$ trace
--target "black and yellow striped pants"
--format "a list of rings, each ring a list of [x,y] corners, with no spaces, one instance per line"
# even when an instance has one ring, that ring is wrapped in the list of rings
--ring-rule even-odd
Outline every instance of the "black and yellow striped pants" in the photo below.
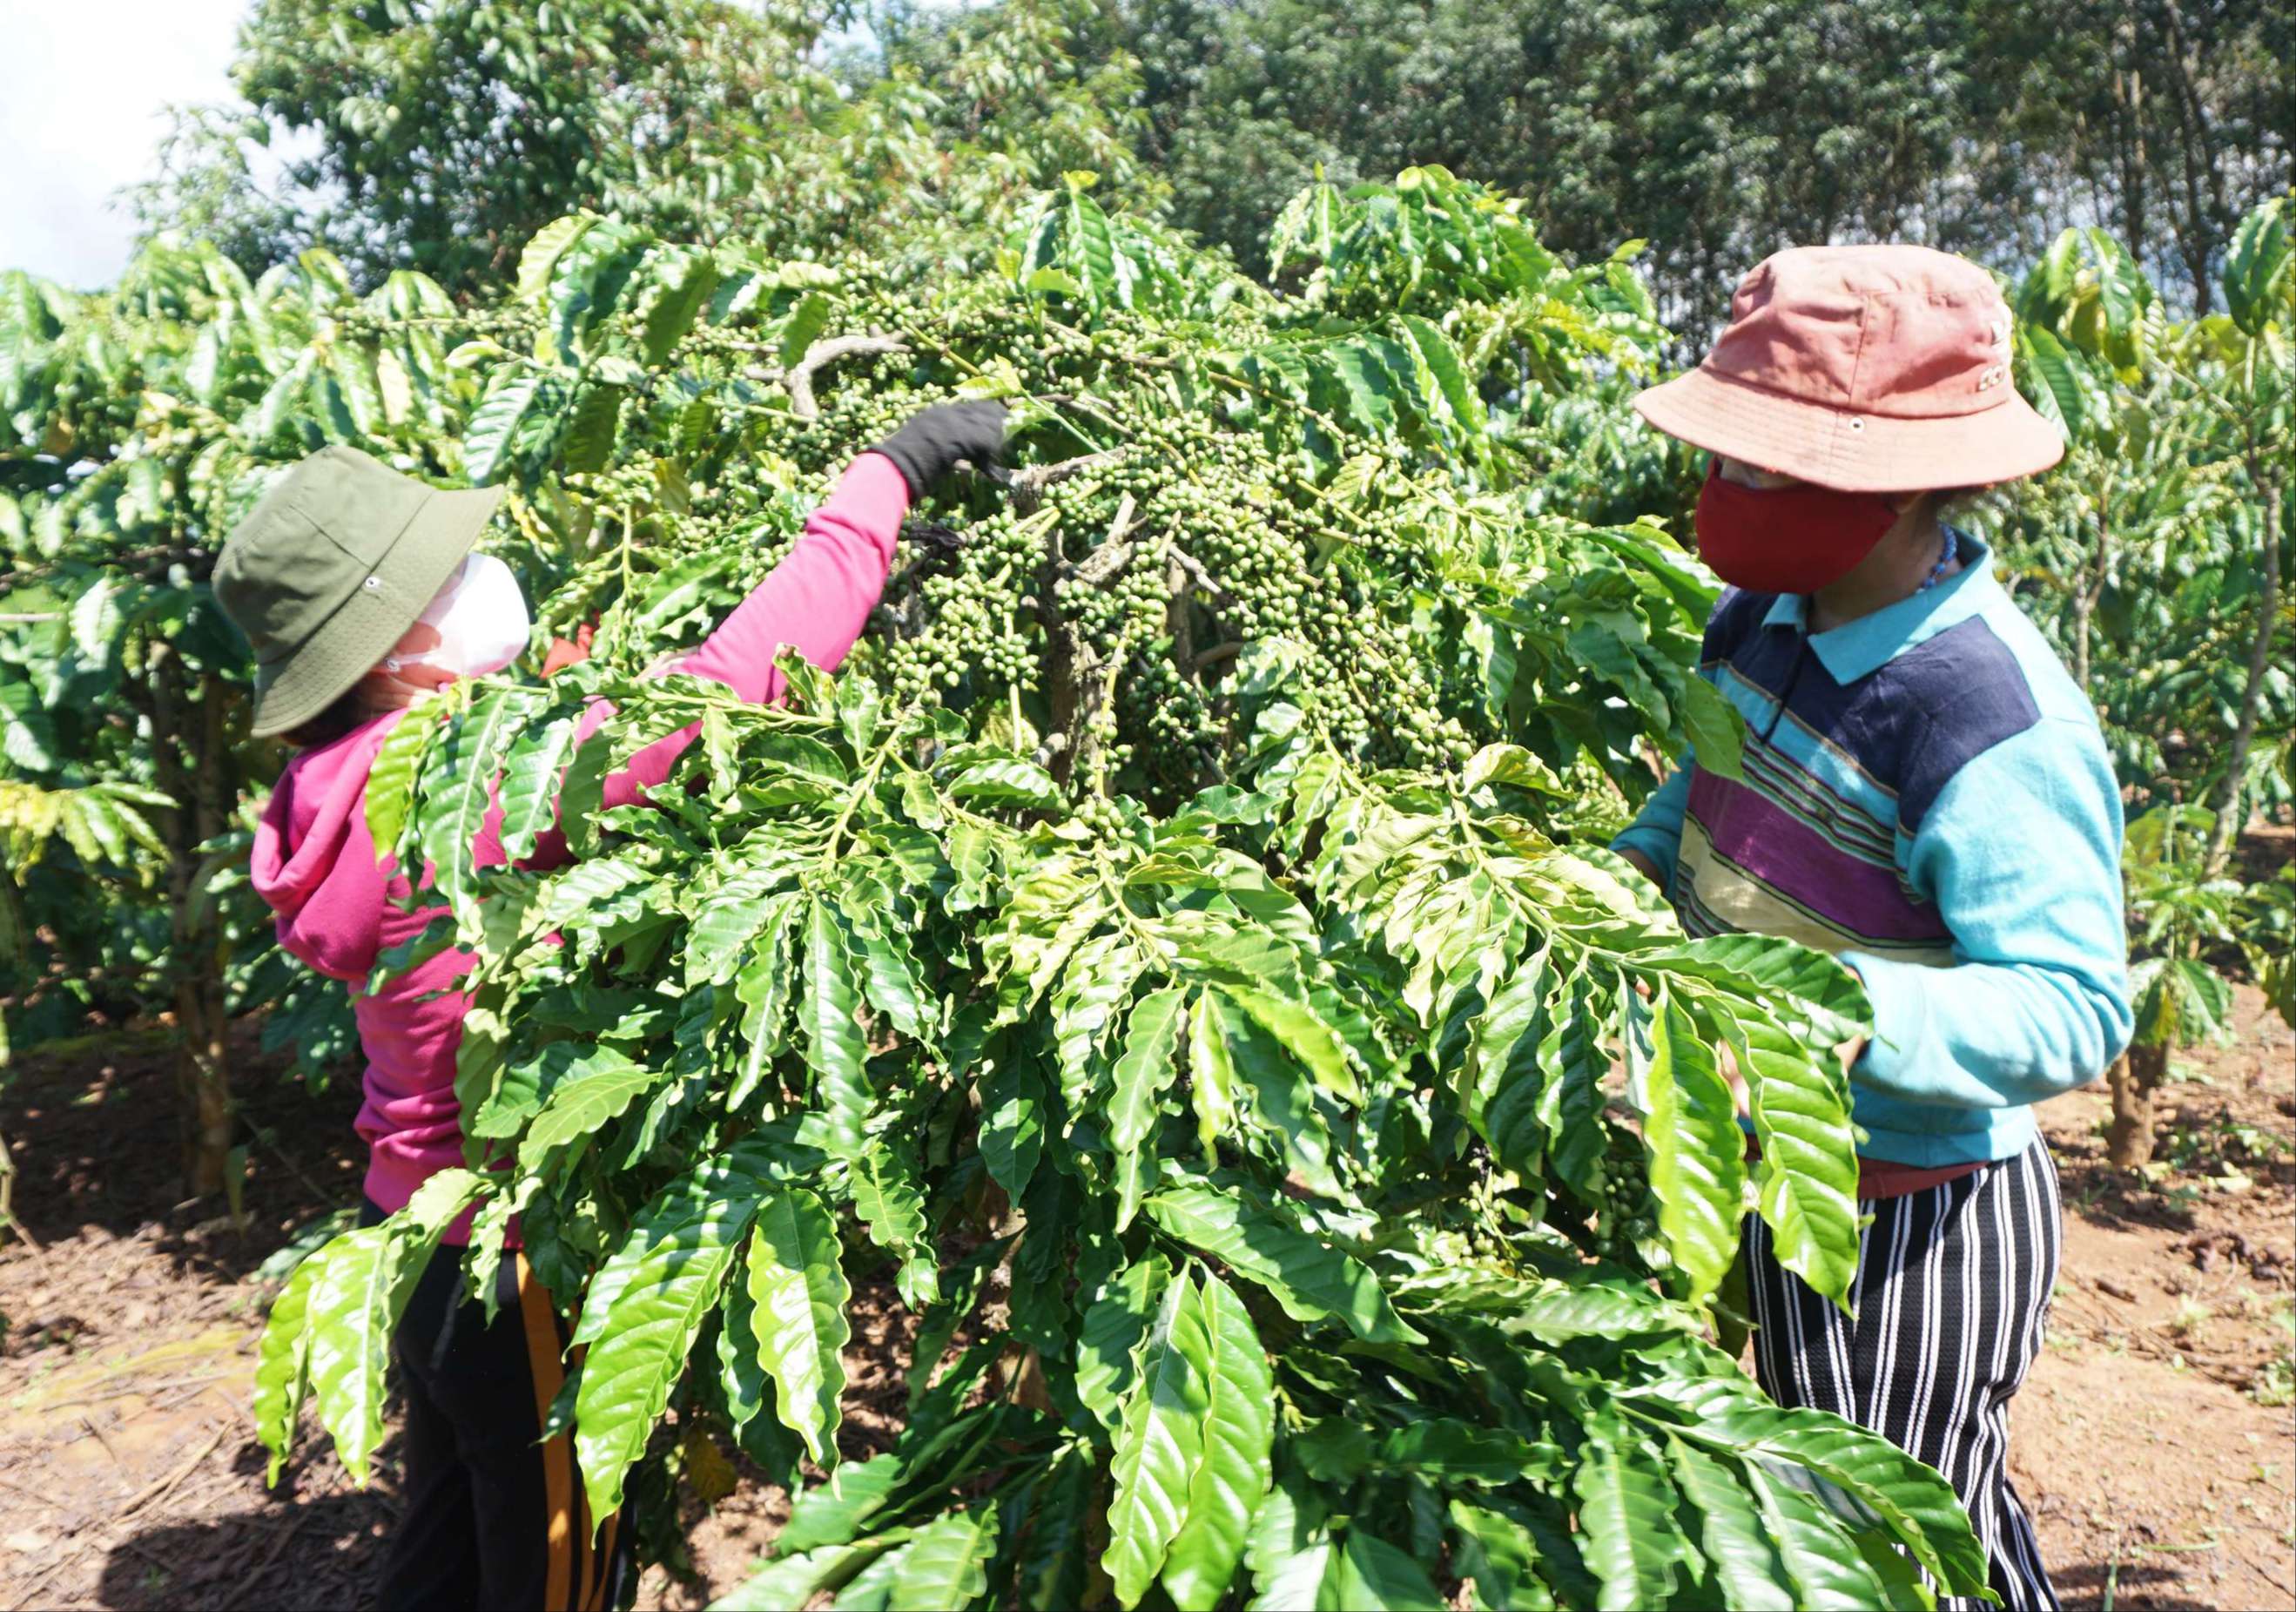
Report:
[[[496,1314],[490,1324],[481,1304],[463,1295],[460,1247],[441,1248],[419,1279],[394,1336],[394,1359],[404,1402],[402,1514],[388,1546],[376,1602],[383,1609],[446,1608],[537,1608],[554,1612],[604,1612],[623,1600],[629,1555],[614,1517],[594,1528],[576,1468],[570,1435],[538,1439],[547,1410],[563,1384],[566,1336],[546,1291],[521,1255],[505,1256],[498,1278]]]

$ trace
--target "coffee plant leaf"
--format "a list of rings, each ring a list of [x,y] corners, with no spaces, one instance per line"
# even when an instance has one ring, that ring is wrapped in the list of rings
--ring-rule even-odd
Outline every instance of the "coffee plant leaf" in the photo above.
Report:
[[[1255,1593],[1250,1604],[1255,1612],[1283,1612],[1324,1604],[1324,1587],[1332,1573],[1339,1550],[1322,1512],[1300,1479],[1280,1477],[1259,1509],[1248,1542],[1246,1559]]]
[[[597,1135],[608,1123],[620,1116],[634,1101],[668,1079],[667,1073],[610,1056],[601,1047],[578,1072],[570,1070],[552,1086],[521,1138],[518,1153],[521,1167],[537,1176],[550,1173],[562,1154]]]
[[[1351,1256],[1327,1245],[1277,1212],[1209,1186],[1182,1185],[1164,1190],[1146,1201],[1148,1214],[1164,1232],[1266,1288],[1292,1320],[1304,1322],[1337,1321],[1367,1342],[1409,1345],[1425,1342],[1424,1337],[1396,1314],[1373,1272]]]
[[[1405,1550],[1370,1533],[1366,1527],[1350,1524],[1341,1547],[1330,1563],[1316,1605],[1336,1608],[1366,1608],[1373,1612],[1442,1612],[1448,1603],[1417,1560]]]
[[[992,1498],[967,1510],[947,1513],[922,1527],[890,1559],[895,1563],[888,1606],[894,1608],[964,1608],[974,1604],[988,1590],[987,1564],[997,1544],[998,1505]]]
[[[1123,1050],[1111,1068],[1111,1090],[1106,1105],[1107,1141],[1115,1155],[1118,1191],[1114,1229],[1120,1235],[1137,1213],[1150,1167],[1143,1154],[1163,1094],[1176,1077],[1174,1057],[1185,1027],[1188,991],[1185,986],[1168,986],[1140,998],[1132,1008],[1125,1025]]]
[[[1013,1592],[1016,1605],[1027,1612],[1062,1612],[1083,1603],[1092,1559],[1087,1532],[1099,1505],[1098,1485],[1084,1453],[1072,1447],[1062,1452],[1032,1486],[1025,1534],[1013,1567]]]
[[[1889,1603],[1885,1586],[1837,1526],[1808,1493],[1787,1478],[1758,1463],[1747,1468],[1747,1476],[1759,1503],[1764,1522],[1795,1592],[1796,1606],[1834,1612],[1866,1612]]]
[[[1241,1299],[1212,1272],[1203,1270],[1198,1304],[1210,1345],[1206,1386],[1210,1402],[1203,1422],[1201,1450],[1189,1486],[1185,1519],[1169,1543],[1161,1574],[1162,1585],[1176,1605],[1191,1612],[1207,1612],[1223,1599],[1244,1554],[1251,1522],[1270,1482],[1275,1410],[1272,1377],[1265,1348]]]
[[[309,1366],[312,1336],[308,1301],[321,1268],[316,1258],[308,1258],[299,1263],[271,1305],[258,1345],[252,1406],[260,1441],[268,1452],[266,1485],[275,1485],[290,1455],[309,1386]]]
[[[1678,1490],[1702,1519],[1698,1544],[1726,1604],[1734,1608],[1762,1606],[1786,1574],[1758,1493],[1750,1492],[1742,1475],[1724,1464],[1729,1459],[1670,1436],[1663,1442],[1669,1470]]]
[[[554,825],[561,782],[572,752],[580,718],[568,711],[524,728],[506,754],[498,791],[503,813],[500,832],[506,859],[516,864],[531,855],[541,835]],[[374,784],[371,774],[368,808],[373,818]]]
[[[370,770],[365,802],[366,825],[378,860],[396,853],[414,802],[415,787],[426,751],[437,735],[441,707],[437,695],[425,695],[399,715],[380,747]]]
[[[843,1311],[850,1291],[843,1273],[835,1222],[817,1197],[792,1187],[773,1194],[758,1209],[745,1263],[747,1289],[755,1309],[759,1363],[775,1385],[775,1405],[783,1423],[801,1438],[813,1460],[825,1466],[835,1461],[834,1435],[841,1415],[839,1401],[845,1379],[841,1352],[850,1332]]]
[[[1136,1383],[1139,1352],[1159,1314],[1166,1287],[1173,1279],[1170,1263],[1153,1252],[1111,1272],[1088,1297],[1078,1325],[1074,1386],[1076,1394],[1107,1432],[1115,1434]]]
[[[1732,1095],[1689,1013],[1666,996],[1649,1026],[1654,1047],[1644,1080],[1652,1189],[1658,1200],[1660,1231],[1686,1281],[1688,1299],[1701,1304],[1716,1291],[1736,1258],[1737,1229],[1743,1213],[1744,1151]]]
[[[1675,1488],[1655,1451],[1638,1429],[1599,1424],[1592,1427],[1574,1479],[1587,1562],[1602,1585],[1597,1606],[1604,1612],[1628,1612],[1668,1602],[1679,1575],[1691,1567],[1693,1558],[1690,1542],[1668,1525],[1677,1501]]]
[[[733,1264],[740,1238],[757,1209],[755,1196],[725,1189],[721,1179],[708,1171],[690,1179],[641,1219],[586,1299],[585,1323],[597,1317],[589,1343],[574,1406],[576,1455],[594,1515],[605,1516],[619,1509],[626,1475],[642,1452]]]
[[[1166,1286],[1158,1312],[1141,1346],[1138,1368],[1115,1435],[1108,1519],[1109,1539],[1101,1560],[1121,1605],[1136,1606],[1167,1562],[1168,1546],[1188,1519],[1193,1475],[1203,1457],[1206,1420],[1212,1402],[1214,1345],[1206,1323],[1201,1294],[1190,1272]]]
[[[806,1606],[819,1593],[837,1591],[884,1554],[907,1540],[907,1531],[896,1530],[857,1542],[829,1544],[781,1556],[754,1574],[730,1592],[711,1604],[711,1612],[785,1612],[788,1608]]]
[[[816,900],[810,906],[804,924],[803,983],[796,1008],[828,1148],[832,1156],[850,1161],[858,1158],[865,1145],[864,1127],[872,1101],[865,1065],[865,1044],[857,1016],[861,1000],[838,920],[829,901]]]
[[[1523,1612],[1550,1612],[1558,1603],[1538,1570],[1541,1559],[1537,1542],[1521,1523],[1500,1511],[1461,1499],[1452,1499],[1447,1510],[1453,1558],[1461,1577],[1472,1583],[1482,1606],[1497,1608],[1520,1608]]]
[[[361,1487],[367,1482],[370,1456],[381,1443],[390,1334],[436,1237],[418,1244],[405,1223],[385,1221],[340,1235],[310,1262],[316,1267],[305,1299],[304,1324],[310,1331],[307,1358],[311,1397],[345,1468]]]
[[[1759,1213],[1771,1232],[1775,1257],[1820,1293],[1843,1307],[1858,1258],[1857,1171],[1854,1154],[1846,1144],[1852,1131],[1847,1077],[1828,1052],[1813,1058],[1806,1042],[1759,1018],[1728,1019],[1725,1030],[1748,1087],[1759,1156],[1753,1166]]]

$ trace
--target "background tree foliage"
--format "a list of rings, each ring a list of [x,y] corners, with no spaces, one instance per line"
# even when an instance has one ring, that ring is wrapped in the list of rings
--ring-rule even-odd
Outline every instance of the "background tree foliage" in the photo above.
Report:
[[[1264,222],[1322,168],[1341,183],[1437,163],[1526,199],[1544,240],[1580,259],[1609,251],[1625,218],[1653,243],[1649,273],[1662,314],[1693,343],[1721,314],[1737,275],[1780,244],[1825,239],[1918,239],[2015,272],[2070,222],[2105,226],[2185,310],[2213,311],[2217,267],[2238,219],[2291,180],[2296,114],[2285,81],[2296,26],[2268,0],[1898,0],[1820,4],[1425,0],[1005,0],[981,5],[663,0],[256,0],[237,69],[243,105],[188,111],[168,172],[135,202],[148,226],[193,227],[258,273],[283,243],[329,244],[366,284],[391,267],[418,267],[458,294],[504,271],[522,241],[571,208],[603,205],[693,240],[742,236],[806,256],[887,212],[928,216],[964,203],[947,190],[1043,185],[1070,168],[1103,172],[1146,206],[1169,187],[1168,219],[1262,271]],[[283,196],[263,195],[249,178],[248,144],[277,136],[299,152]]]

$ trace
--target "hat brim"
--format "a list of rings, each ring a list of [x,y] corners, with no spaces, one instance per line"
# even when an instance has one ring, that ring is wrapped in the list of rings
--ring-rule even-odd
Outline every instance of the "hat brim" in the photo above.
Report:
[[[433,489],[360,587],[356,587],[335,611],[286,656],[258,669],[251,734],[263,738],[288,732],[324,712],[389,654],[474,547],[504,494],[500,487],[472,489]]]
[[[2064,441],[2056,429],[2012,389],[2001,402],[1971,415],[1923,418],[1853,414],[1733,380],[1702,366],[1637,394],[1633,407],[1654,429],[1710,452],[1841,491],[1895,492],[1988,485],[2038,473],[2063,457]]]

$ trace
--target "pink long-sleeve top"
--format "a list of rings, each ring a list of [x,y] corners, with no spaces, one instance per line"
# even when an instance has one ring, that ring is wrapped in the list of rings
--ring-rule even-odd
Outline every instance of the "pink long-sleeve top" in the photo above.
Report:
[[[456,988],[473,961],[467,950],[447,950],[369,991],[363,985],[378,953],[418,933],[443,906],[404,909],[411,887],[392,858],[377,859],[366,822],[365,788],[379,748],[402,712],[387,712],[333,742],[300,753],[286,767],[255,835],[251,867],[253,885],[275,910],[281,945],[312,968],[350,983],[366,1066],[357,1129],[371,1147],[364,1189],[385,1211],[399,1209],[429,1176],[463,1162],[454,1073],[467,999]],[[677,669],[725,684],[750,703],[773,703],[784,690],[774,657],[785,644],[826,671],[839,668],[881,596],[910,497],[893,462],[873,453],[854,462],[829,499],[813,514],[794,550]],[[604,808],[641,802],[698,733],[698,724],[654,742],[605,783]],[[478,868],[504,864],[497,801],[475,839]],[[546,866],[567,854],[555,833],[538,845],[535,860]],[[603,701],[587,711],[578,733],[586,738],[611,711]],[[467,1216],[448,1236],[458,1243],[466,1236]]]

